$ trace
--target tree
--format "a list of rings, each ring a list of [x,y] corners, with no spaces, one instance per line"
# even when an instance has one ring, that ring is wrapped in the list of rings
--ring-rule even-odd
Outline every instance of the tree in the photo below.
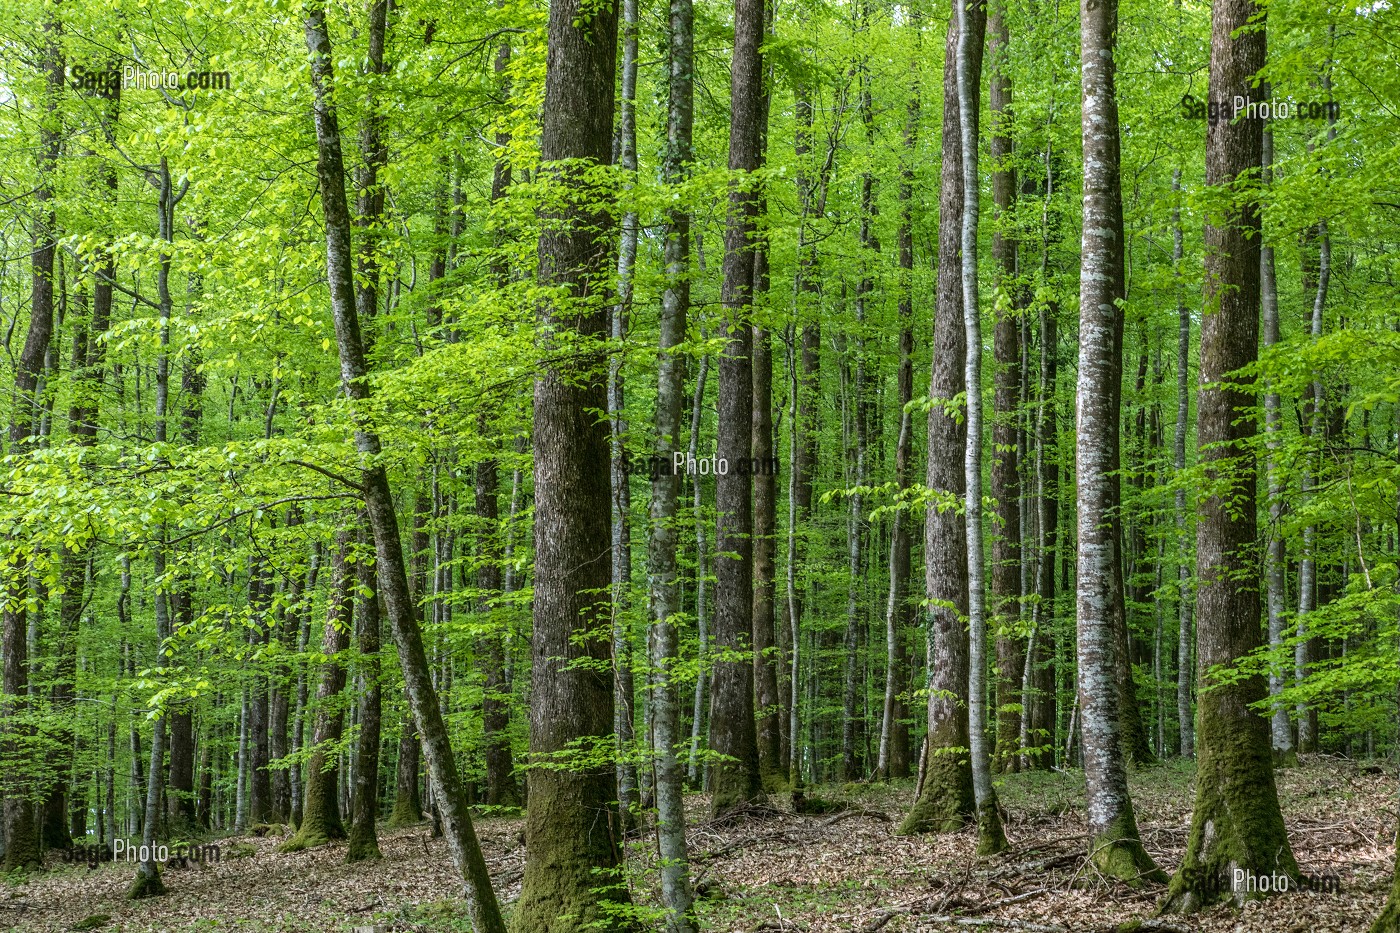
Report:
[[[517,933],[561,933],[592,923],[615,923],[612,905],[627,901],[627,888],[613,872],[621,860],[610,819],[600,819],[618,798],[613,765],[570,760],[578,743],[612,742],[613,706],[610,612],[603,596],[611,586],[608,425],[595,414],[606,411],[606,354],[608,275],[607,207],[595,167],[610,164],[618,13],[615,3],[587,8],[573,0],[553,0],[549,18],[549,54],[540,155],[558,199],[542,213],[538,246],[539,282],[548,295],[537,307],[544,352],[555,359],[536,379],[534,396],[535,580],[530,754],[533,763],[550,765],[528,773],[527,865],[512,925]]]
[[[1257,398],[1231,378],[1257,358],[1260,301],[1259,192],[1249,177],[1262,163],[1262,121],[1246,119],[1211,123],[1207,135],[1206,182],[1215,197],[1205,228],[1206,260],[1197,431],[1206,480],[1198,509],[1197,554],[1198,677],[1203,686],[1198,703],[1197,790],[1187,851],[1180,871],[1174,877],[1163,909],[1187,913],[1232,894],[1227,869],[1297,877],[1298,871],[1283,823],[1274,781],[1268,724],[1251,706],[1268,694],[1261,674],[1221,680],[1219,670],[1260,647],[1259,575],[1256,564],[1256,468],[1253,447]],[[1211,99],[1241,97],[1253,104],[1262,96],[1253,80],[1265,63],[1265,16],[1255,0],[1226,0],[1213,6],[1210,79]]]
[[[759,51],[764,29],[764,0],[734,0],[735,48],[732,62],[729,168],[737,176],[731,181],[725,239],[722,296],[726,344],[720,361],[716,462],[724,461],[729,469],[716,478],[716,506],[719,513],[715,548],[716,589],[710,747],[717,757],[710,767],[710,813],[716,817],[763,798],[755,724],[751,646],[753,596],[751,478],[748,468],[752,456],[753,338],[748,318],[753,294],[753,261],[757,200],[750,174],[758,168],[761,137],[762,62]]]
[[[967,448],[966,425],[952,407],[965,388],[967,344],[959,256],[964,208],[961,133],[957,72],[962,16],[957,10],[951,16],[946,37],[943,81],[942,152],[939,212],[937,300],[927,422],[927,485],[932,496],[925,523],[925,592],[927,600],[928,662],[927,740],[921,762],[920,793],[898,831],[905,833],[958,831],[976,812],[968,747],[970,742],[968,713],[969,647],[963,619],[968,610],[968,528],[956,511],[956,503],[965,496],[966,475],[958,455]]]
[[[1078,581],[1077,598],[1079,698],[1090,826],[1089,847],[1092,861],[1104,873],[1139,885],[1144,880],[1167,880],[1142,847],[1127,782],[1115,670],[1131,664],[1114,635],[1123,600],[1121,523],[1115,517],[1121,411],[1124,274],[1124,235],[1120,181],[1120,152],[1116,82],[1117,0],[1081,0],[1081,40],[1084,177],[1077,416]]]

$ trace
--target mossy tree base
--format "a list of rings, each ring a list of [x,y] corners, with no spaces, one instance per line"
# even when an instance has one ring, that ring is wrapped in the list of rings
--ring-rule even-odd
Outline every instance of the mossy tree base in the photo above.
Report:
[[[323,771],[323,756],[317,752],[311,760],[302,820],[294,836],[280,845],[277,851],[285,853],[295,852],[323,845],[334,840],[343,840],[348,836],[340,818],[337,796],[337,770]]]
[[[379,860],[383,857],[375,838],[363,839],[356,839],[352,838],[347,849],[346,863],[350,863]]]
[[[1397,850],[1396,869],[1392,884],[1390,896],[1384,909],[1370,929],[1369,933],[1400,933],[1400,851]]]
[[[161,879],[159,871],[157,870],[149,874],[139,870],[136,879],[126,893],[127,899],[134,900],[163,895],[167,893],[166,889]]]
[[[978,830],[978,839],[977,854],[982,857],[995,855],[1007,850],[1009,845],[1005,836],[996,798],[992,797],[976,810]]]
[[[1134,888],[1141,888],[1151,884],[1163,885],[1169,882],[1169,877],[1146,852],[1138,838],[1115,832],[1108,832],[1091,841],[1090,848],[1090,862],[1102,875],[1119,880]]]
[[[927,833],[950,833],[959,831],[971,822],[976,812],[970,764],[964,752],[931,752],[928,758],[922,792],[907,816],[896,831],[900,835]]]
[[[26,799],[7,799],[3,804],[6,827],[6,851],[0,870],[6,873],[18,871],[38,871],[42,869],[38,827],[34,818],[33,808]]]
[[[395,806],[387,822],[387,827],[398,828],[417,825],[423,822],[425,818],[420,809],[415,809],[405,802],[403,806],[397,800]]]

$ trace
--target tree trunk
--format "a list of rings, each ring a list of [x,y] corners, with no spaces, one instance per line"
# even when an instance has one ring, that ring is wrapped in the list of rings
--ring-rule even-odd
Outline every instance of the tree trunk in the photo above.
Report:
[[[1135,885],[1167,879],[1141,846],[1126,774],[1126,737],[1120,730],[1122,701],[1114,672],[1131,666],[1115,629],[1124,630],[1121,523],[1116,520],[1115,482],[1120,466],[1119,436],[1121,416],[1124,278],[1124,232],[1120,183],[1120,152],[1115,63],[1118,0],[1081,0],[1082,128],[1084,158],[1083,229],[1081,269],[1076,464],[1078,515],[1077,629],[1078,693],[1088,801],[1090,858],[1100,872]]]
[[[1059,517],[1059,494],[1057,401],[1056,394],[1058,362],[1058,307],[1052,304],[1042,308],[1040,319],[1040,404],[1037,453],[1037,524],[1039,532],[1036,591],[1037,595],[1032,638],[1035,647],[1028,653],[1033,667],[1030,709],[1024,713],[1031,719],[1030,738],[1036,750],[1027,757],[1032,769],[1048,770],[1055,762],[1057,707],[1054,645],[1052,641],[1057,596],[1055,571]],[[1047,178],[1047,200],[1050,188]],[[1047,176],[1051,168],[1047,160]]]
[[[385,601],[405,680],[405,690],[423,738],[435,797],[442,812],[449,851],[465,887],[468,912],[478,933],[504,933],[504,925],[476,837],[440,708],[432,686],[426,654],[408,585],[394,504],[384,466],[376,461],[381,449],[378,433],[363,419],[356,424],[356,447],[365,462],[359,478],[375,540],[379,590]],[[327,234],[328,277],[341,369],[342,390],[364,418],[370,393],[355,301],[350,238],[351,224],[345,193],[341,137],[336,110],[330,98],[333,75],[331,47],[322,0],[311,0],[307,7],[306,33],[315,98],[314,117],[318,148],[318,175]]]
[[[510,691],[505,674],[505,644],[500,622],[492,620],[488,631],[482,635],[479,647],[483,678],[482,710],[487,782],[486,803],[493,806],[518,806],[522,803],[514,769],[509,733]],[[479,551],[483,559],[477,581],[481,593],[479,610],[490,619],[501,588],[501,564],[502,556],[498,504],[498,466],[495,458],[479,461],[475,470],[475,506],[482,539]],[[489,436],[489,426],[484,412],[478,421],[483,437]],[[416,780],[417,760],[414,754],[412,761]]]
[[[984,584],[981,505],[982,444],[981,337],[977,247],[980,194],[978,166],[979,85],[985,41],[986,11],[978,2],[956,5],[959,27],[956,55],[956,74],[963,195],[960,267],[967,352],[965,357],[966,425],[964,515],[967,528],[969,673],[969,745],[978,822],[979,854],[993,854],[1006,848],[995,790],[990,778],[985,690],[987,629],[984,611]]]
[[[356,616],[358,647],[361,669],[356,691],[359,698],[359,731],[352,775],[353,793],[346,862],[381,859],[376,831],[379,781],[379,753],[381,734],[380,639],[381,619],[380,606],[373,568],[366,560],[356,563],[360,594]]]
[[[722,294],[726,342],[720,361],[716,461],[729,464],[716,478],[717,529],[715,551],[716,594],[711,692],[711,750],[726,757],[710,764],[710,816],[717,817],[763,797],[755,725],[751,649],[753,597],[751,478],[753,373],[751,360],[753,337],[749,321],[752,298],[756,200],[751,173],[758,168],[761,137],[762,74],[760,48],[764,30],[764,0],[735,0],[734,17],[736,36],[731,72],[732,95],[728,168],[738,176],[731,183],[725,241]]]
[[[344,661],[338,657],[348,647],[353,618],[350,566],[346,559],[350,539],[348,532],[340,531],[331,553],[331,583],[321,651],[326,658],[322,665],[315,701],[317,710],[311,755],[308,764],[302,816],[295,836],[281,847],[281,851],[297,851],[347,837],[340,815],[338,759],[326,755],[326,745],[339,742],[343,731],[344,714],[337,699],[345,686],[347,677]]]
[[[654,775],[657,838],[665,933],[694,933],[684,806],[684,776],[677,749],[681,740],[678,694],[670,678],[679,654],[675,617],[682,609],[677,578],[678,520],[681,483],[678,471],[656,470],[652,477],[649,512],[648,569],[650,608],[648,688]],[[685,342],[690,301],[689,253],[690,215],[679,203],[668,212],[663,245],[665,281],[660,314],[654,455],[667,464],[681,446],[684,387],[684,358],[677,349]],[[662,167],[664,181],[672,186],[682,184],[691,169],[694,105],[694,14],[691,0],[670,0],[668,99],[666,142]]]
[[[1199,626],[1198,675],[1204,683],[1217,665],[1231,665],[1260,647],[1256,509],[1256,467],[1252,447],[1257,399],[1245,389],[1221,384],[1257,358],[1260,293],[1259,213],[1257,195],[1236,200],[1205,228],[1205,279],[1197,433],[1205,474],[1198,511],[1197,564]],[[1207,684],[1200,696],[1197,785],[1192,824],[1182,869],[1174,876],[1164,910],[1185,913],[1231,895],[1231,871],[1298,876],[1280,811],[1273,774],[1268,725],[1250,706],[1268,695],[1262,674],[1225,684]],[[1216,98],[1244,97],[1252,106],[1262,98],[1253,81],[1265,62],[1264,12],[1254,0],[1218,0],[1212,10],[1211,94]],[[1262,120],[1220,121],[1208,127],[1206,185],[1221,190],[1262,164]]]
[[[1282,444],[1282,405],[1279,393],[1271,386],[1265,396],[1265,426],[1269,455],[1267,464],[1270,526],[1266,556],[1267,611],[1269,644],[1272,651],[1281,655],[1284,642],[1286,547],[1280,524],[1284,508],[1284,492],[1279,461]],[[1273,246],[1266,242],[1261,243],[1261,299],[1263,315],[1263,342],[1265,347],[1272,347],[1280,341],[1280,329],[1277,284]],[[1293,756],[1292,731],[1286,705],[1275,701],[1271,718],[1271,745],[1276,765],[1289,764]],[[1273,134],[1266,124],[1262,137],[1262,185],[1267,188],[1273,183]],[[1277,697],[1284,687],[1283,669],[1276,663],[1271,666],[1269,678],[1269,696]]]
[[[1192,756],[1194,748],[1194,720],[1191,707],[1191,691],[1193,668],[1191,661],[1194,598],[1188,556],[1191,544],[1187,523],[1187,497],[1184,485],[1178,485],[1174,493],[1175,522],[1180,558],[1178,573],[1178,637],[1177,710],[1179,733],[1178,753],[1184,757]],[[1190,398],[1189,393],[1189,366],[1191,317],[1182,288],[1183,234],[1180,213],[1180,172],[1179,168],[1174,171],[1172,185],[1175,196],[1172,216],[1174,244],[1173,255],[1178,307],[1177,378],[1177,415],[1174,433],[1174,468],[1179,476],[1185,469]]]
[[[991,495],[994,501],[991,581],[991,622],[996,641],[996,747],[993,761],[996,771],[1013,772],[1020,768],[1021,684],[1027,646],[1019,631],[1019,598],[1021,594],[1021,488],[1018,458],[1018,412],[1021,377],[1020,314],[1020,286],[1016,283],[1018,244],[1011,234],[1017,186],[1012,143],[1011,84],[1009,74],[1009,31],[1005,16],[1005,0],[992,0],[988,23],[988,54],[991,74],[989,95],[991,176],[995,209],[992,249],[997,291],[995,303]]]
[[[909,661],[906,634],[914,625],[911,585],[911,518],[905,508],[895,510],[891,530],[889,586],[886,608],[886,674],[877,773],[884,781],[910,776],[910,735],[907,703],[903,698],[909,686]],[[914,263],[912,225],[913,170],[920,113],[920,90],[916,83],[907,105],[904,138],[905,153],[898,196],[902,211],[898,230],[899,262],[902,276],[898,309],[900,325],[897,387],[900,416],[895,455],[895,483],[900,497],[909,489],[913,436],[912,415],[907,409],[913,396],[913,337],[912,320]],[[921,18],[913,20],[916,30],[921,28]]]
[[[956,503],[965,497],[966,477],[960,455],[966,448],[966,424],[948,408],[965,389],[967,344],[958,256],[964,207],[960,116],[957,77],[957,52],[961,30],[961,15],[955,11],[950,18],[945,47],[936,311],[927,421],[927,486],[939,499],[928,508],[925,529],[925,592],[927,600],[928,654],[927,748],[921,776],[921,793],[899,829],[900,833],[953,832],[962,828],[976,812],[968,748],[970,743],[968,714],[969,642],[963,622],[968,610],[967,526],[958,514]]]
[[[612,670],[607,607],[597,601],[610,585],[608,427],[595,413],[606,411],[606,361],[607,309],[591,282],[608,274],[607,196],[583,178],[581,163],[606,166],[611,156],[618,8],[610,4],[584,13],[574,0],[552,2],[540,160],[569,193],[566,207],[557,202],[544,209],[538,247],[540,286],[567,294],[567,308],[545,299],[538,308],[543,354],[554,357],[562,340],[570,350],[537,376],[534,395],[535,585],[530,759],[556,765],[530,772],[525,875],[513,922],[515,933],[562,933],[611,917],[612,906],[629,900],[625,884],[609,872],[621,863],[611,808],[616,798],[616,774],[611,764],[578,766],[563,757],[576,742],[612,744],[614,694],[610,678],[597,672]]]
[[[8,454],[20,457],[29,450],[33,412],[39,408],[38,388],[54,325],[54,266],[57,236],[52,187],[63,135],[59,106],[66,71],[59,39],[62,26],[51,13],[42,26],[45,39],[42,69],[45,75],[44,112],[40,127],[37,184],[29,198],[34,206],[30,312],[25,342],[15,367]],[[0,696],[0,737],[7,759],[20,754],[17,745],[25,741],[31,731],[18,720],[29,694],[28,619],[23,607],[29,573],[29,559],[21,553],[6,572],[5,607],[0,616],[0,648],[4,656]],[[9,767],[0,783],[3,800],[0,810],[6,847],[0,872],[41,868],[38,830],[31,798],[32,780],[27,767]]]

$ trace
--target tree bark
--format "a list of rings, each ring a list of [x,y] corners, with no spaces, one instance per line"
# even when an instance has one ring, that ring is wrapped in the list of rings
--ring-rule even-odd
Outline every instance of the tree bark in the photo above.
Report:
[[[1090,858],[1101,872],[1139,887],[1144,881],[1167,880],[1141,846],[1126,774],[1125,745],[1116,672],[1131,664],[1116,636],[1122,619],[1123,592],[1121,523],[1116,520],[1115,479],[1119,472],[1123,335],[1124,250],[1118,110],[1115,94],[1116,74],[1117,0],[1081,0],[1082,134],[1084,156],[1083,231],[1081,254],[1079,353],[1076,416],[1077,431],[1078,571],[1077,578],[1078,692],[1088,804]]]
[[[477,581],[481,593],[479,610],[489,618],[489,630],[482,635],[479,649],[484,683],[482,705],[487,787],[486,804],[494,806],[519,806],[522,802],[515,774],[509,733],[510,691],[505,672],[505,643],[500,621],[490,619],[501,588],[502,550],[499,523],[498,496],[498,464],[494,458],[479,461],[475,470],[475,508],[482,542],[479,551],[483,558]],[[483,438],[489,435],[489,425],[484,412],[478,420]]]
[[[530,772],[525,875],[513,922],[515,933],[562,933],[613,917],[611,906],[628,901],[626,885],[611,873],[621,862],[611,807],[617,798],[614,767],[568,763],[573,744],[612,743],[614,702],[608,606],[597,599],[610,586],[608,426],[594,413],[606,411],[607,315],[602,279],[609,274],[607,197],[583,178],[581,164],[608,165],[612,139],[618,10],[614,3],[585,9],[575,0],[556,0],[551,5],[541,153],[542,165],[569,194],[567,202],[544,210],[538,248],[540,285],[561,295],[538,306],[543,355],[556,356],[562,344],[570,350],[537,376],[534,395],[535,585],[530,753],[532,761],[552,765]]]
[[[1009,72],[1009,30],[1005,16],[1005,0],[992,0],[988,23],[988,32],[991,181],[995,206],[992,251],[996,280],[994,307],[994,409],[992,433],[991,496],[994,501],[991,581],[991,622],[996,641],[996,744],[993,765],[1001,773],[1019,770],[1021,722],[1021,683],[1027,646],[1020,632],[1021,558],[1021,490],[1017,426],[1021,375],[1020,316],[1019,311],[1021,287],[1017,281],[1018,245],[1012,234],[1017,183],[1013,162],[1011,87]]]
[[[671,680],[679,651],[675,617],[681,610],[677,570],[681,481],[678,471],[656,471],[652,478],[649,510],[648,569],[650,608],[648,686],[655,789],[656,823],[665,933],[694,933],[686,835],[684,776],[677,749],[681,740],[678,692]],[[665,281],[660,313],[654,455],[665,464],[681,447],[685,360],[679,349],[686,340],[690,295],[690,215],[679,200],[668,212],[663,245]],[[666,141],[662,165],[663,179],[669,185],[680,185],[686,177],[693,157],[694,77],[694,14],[692,0],[670,0],[668,98]]]
[[[1201,389],[1198,396],[1198,442],[1206,472],[1198,511],[1197,566],[1199,627],[1198,676],[1207,688],[1200,693],[1197,786],[1191,829],[1182,868],[1174,878],[1163,910],[1186,913],[1231,895],[1230,872],[1237,870],[1296,878],[1298,871],[1283,823],[1273,776],[1268,723],[1250,707],[1268,695],[1262,674],[1224,684],[1208,683],[1212,670],[1251,654],[1260,646],[1259,568],[1257,564],[1256,469],[1253,447],[1257,399],[1246,389],[1222,383],[1257,358],[1260,299],[1259,214],[1257,188],[1252,188],[1206,224],[1204,310],[1201,338]],[[1220,0],[1213,6],[1210,81],[1212,100],[1242,96],[1252,105],[1262,97],[1253,81],[1265,62],[1265,14],[1256,0]],[[1218,121],[1208,127],[1205,184],[1217,190],[1258,169],[1262,162],[1262,120]]]
[[[945,44],[936,309],[927,419],[926,485],[938,499],[928,508],[925,529],[925,593],[927,600],[928,687],[926,752],[916,802],[899,829],[900,833],[956,832],[977,813],[968,750],[969,642],[963,622],[968,610],[967,527],[956,509],[966,492],[966,476],[960,455],[966,448],[966,426],[952,406],[965,389],[967,349],[959,259],[964,202],[957,63],[962,16],[955,10],[950,19]]]
[[[1174,495],[1176,531],[1180,553],[1178,575],[1178,641],[1177,710],[1179,735],[1178,752],[1183,757],[1192,756],[1194,749],[1194,720],[1191,707],[1192,664],[1191,656],[1194,598],[1188,556],[1191,544],[1187,523],[1187,495],[1183,485],[1178,485]],[[1190,311],[1184,299],[1182,279],[1183,234],[1180,215],[1180,172],[1179,168],[1174,171],[1172,184],[1175,197],[1173,206],[1174,276],[1176,280],[1178,324],[1177,361],[1177,415],[1174,433],[1174,467],[1179,476],[1185,469],[1190,400],[1189,393],[1189,366],[1191,323]]]
[[[728,471],[716,476],[717,527],[715,553],[716,592],[714,630],[715,659],[712,665],[710,747],[719,757],[710,765],[710,814],[716,818],[763,797],[755,725],[751,649],[753,597],[751,478],[753,377],[751,313],[756,205],[752,174],[758,167],[761,137],[762,74],[760,48],[764,30],[764,0],[734,0],[735,46],[731,70],[731,105],[729,168],[734,175],[730,187],[721,296],[726,341],[720,361],[716,462],[727,461]]]
[[[360,595],[356,622],[359,658],[361,666],[357,688],[359,700],[359,731],[352,775],[353,793],[346,862],[355,862],[381,859],[376,830],[379,782],[379,754],[381,735],[380,637],[381,623],[380,605],[373,565],[362,559],[356,565]],[[369,533],[361,516],[362,536],[368,545]]]

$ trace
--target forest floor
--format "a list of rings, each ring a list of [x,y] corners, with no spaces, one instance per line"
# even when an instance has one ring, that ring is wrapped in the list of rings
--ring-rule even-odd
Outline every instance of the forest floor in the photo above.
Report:
[[[846,808],[822,815],[763,814],[722,827],[703,823],[703,797],[693,798],[692,876],[703,893],[698,908],[704,930],[732,933],[770,931],[900,933],[1002,929],[1047,933],[1097,933],[1152,916],[1161,890],[1138,892],[1098,877],[1085,863],[1082,773],[1015,774],[999,780],[1011,851],[991,859],[976,859],[974,835],[900,837],[893,832],[913,796],[913,785],[821,787],[821,797]],[[130,864],[74,865],[51,861],[50,871],[0,886],[0,929],[46,931],[79,929],[124,930],[355,931],[358,927],[398,933],[469,930],[443,843],[431,838],[426,826],[380,832],[383,862],[346,865],[344,843],[293,854],[276,853],[277,838],[224,838],[219,863],[166,871],[167,896],[133,903],[122,897],[135,872]],[[1389,891],[1397,818],[1394,776],[1377,767],[1319,757],[1277,775],[1294,853],[1303,873],[1338,877],[1341,893],[1292,893],[1249,904],[1243,911],[1220,907],[1191,918],[1164,918],[1156,929],[1184,933],[1326,933],[1367,930]],[[1184,853],[1193,797],[1192,768],[1175,763],[1135,772],[1132,787],[1144,844],[1160,865],[1173,871]],[[477,827],[498,893],[507,907],[519,893],[524,855],[522,818],[482,818]],[[657,882],[647,839],[631,844],[634,901],[655,905]]]

